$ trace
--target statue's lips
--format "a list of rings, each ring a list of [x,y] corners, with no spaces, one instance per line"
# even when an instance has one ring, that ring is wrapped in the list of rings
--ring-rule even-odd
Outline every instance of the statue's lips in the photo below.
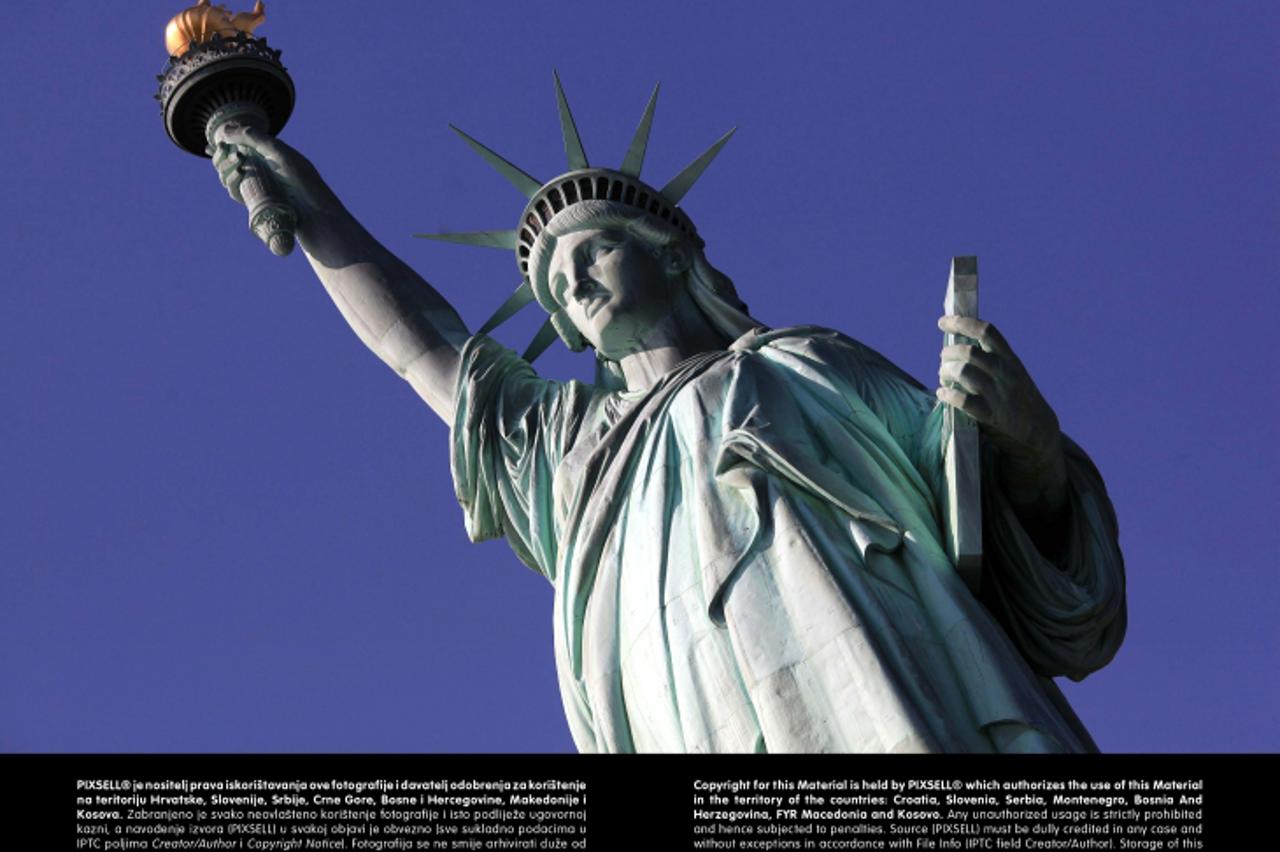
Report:
[[[609,298],[604,295],[591,296],[584,309],[584,314],[586,318],[590,319],[609,302]]]

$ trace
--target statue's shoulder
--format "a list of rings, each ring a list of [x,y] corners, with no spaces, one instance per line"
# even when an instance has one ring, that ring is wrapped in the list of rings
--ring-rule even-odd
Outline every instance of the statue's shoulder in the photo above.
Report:
[[[880,421],[895,441],[904,446],[908,446],[937,402],[933,393],[873,348],[838,331],[821,326],[805,325],[766,331],[754,339],[754,356],[767,363],[769,374],[794,388],[792,399],[819,403],[824,413],[852,412],[859,416],[865,414]]]
[[[807,364],[824,367],[862,380],[879,377],[902,381],[921,389],[922,385],[873,348],[837,330],[817,325],[800,325],[775,329],[756,328],[739,338],[729,347],[733,351],[753,351],[781,363],[795,362],[799,365]]]
[[[483,334],[475,334],[467,341],[460,354],[457,397],[458,404],[470,407],[493,405],[498,400],[509,417],[537,408],[549,422],[564,421],[573,425],[593,416],[612,394],[600,385],[574,380],[561,380],[541,376],[527,360],[499,342]]]
[[[787,350],[802,348],[834,348],[858,354],[867,353],[874,357],[881,357],[866,345],[837,330],[817,325],[799,325],[781,328],[757,327],[743,335],[729,347],[731,351],[754,351],[769,348]]]

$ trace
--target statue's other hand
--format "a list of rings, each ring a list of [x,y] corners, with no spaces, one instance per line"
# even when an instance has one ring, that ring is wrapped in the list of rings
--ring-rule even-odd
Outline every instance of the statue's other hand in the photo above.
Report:
[[[1000,476],[1015,502],[1037,503],[1046,498],[1055,504],[1066,484],[1060,428],[1056,415],[1045,400],[1018,357],[995,326],[980,319],[946,315],[937,322],[941,330],[973,339],[977,345],[959,343],[942,348],[937,399],[970,415],[1000,452]]]
[[[251,158],[255,158],[266,167],[277,183],[288,195],[301,221],[318,211],[341,206],[309,160],[289,145],[253,127],[229,122],[220,129],[218,140],[212,150],[212,160],[223,185],[234,200],[244,203],[239,190],[244,174],[243,166]]]

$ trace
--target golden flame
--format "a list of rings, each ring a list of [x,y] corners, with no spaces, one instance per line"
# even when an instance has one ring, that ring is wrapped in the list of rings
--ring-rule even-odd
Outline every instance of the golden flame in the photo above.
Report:
[[[202,43],[217,35],[227,38],[234,38],[238,32],[250,33],[265,20],[265,8],[261,0],[255,3],[252,11],[233,14],[223,5],[213,6],[209,0],[199,0],[195,5],[179,13],[167,25],[165,31],[165,44],[170,56],[180,56],[188,50],[191,43]]]

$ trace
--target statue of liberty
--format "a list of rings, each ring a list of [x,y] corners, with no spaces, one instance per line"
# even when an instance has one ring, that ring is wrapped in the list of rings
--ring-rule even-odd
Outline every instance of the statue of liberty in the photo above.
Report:
[[[749,314],[729,278],[708,263],[694,223],[678,203],[728,139],[728,134],[660,189],[640,179],[657,90],[619,168],[590,165],[557,78],[556,91],[569,171],[543,183],[468,136],[462,137],[529,199],[514,229],[435,237],[514,250],[523,283],[490,322],[472,334],[445,298],[371,237],[299,152],[251,126],[225,126],[213,160],[234,199],[246,160],[264,159],[295,206],[299,243],[320,280],[357,336],[450,425],[454,487],[472,540],[504,537],[519,558],[554,585],[553,633],[560,693],[575,743],[582,752],[1083,752],[1097,749],[1051,678],[1082,678],[1114,657],[1125,631],[1124,577],[1115,518],[1101,478],[1083,451],[1060,433],[1056,417],[999,330],[978,318],[942,317],[939,327],[972,340],[942,348],[938,389],[931,393],[883,357],[839,332],[815,326],[772,329]],[[972,588],[958,573],[943,544],[941,423],[948,405],[971,415],[983,433],[984,562],[980,584]],[[592,349],[598,364],[595,383],[540,378],[530,362],[557,338],[573,350]],[[496,323],[534,300],[550,317],[523,358],[486,336]]]

